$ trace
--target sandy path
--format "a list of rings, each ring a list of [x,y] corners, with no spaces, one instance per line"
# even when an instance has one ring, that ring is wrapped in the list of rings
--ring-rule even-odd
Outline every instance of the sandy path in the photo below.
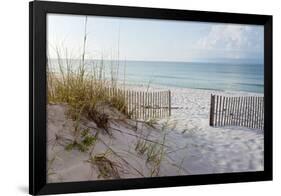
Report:
[[[209,112],[210,96],[214,91],[187,89],[172,88],[172,106],[181,108],[172,110],[172,115],[169,122],[176,128],[169,134],[170,147],[171,145],[176,151],[168,153],[168,156],[175,160],[181,161],[182,167],[189,171],[192,174],[199,174],[224,172],[233,172],[252,171],[263,170],[263,154],[264,150],[263,143],[264,139],[263,135],[263,131],[259,130],[251,129],[240,127],[226,127],[214,128],[209,126]],[[254,95],[254,94],[239,92],[216,92],[226,95]]]

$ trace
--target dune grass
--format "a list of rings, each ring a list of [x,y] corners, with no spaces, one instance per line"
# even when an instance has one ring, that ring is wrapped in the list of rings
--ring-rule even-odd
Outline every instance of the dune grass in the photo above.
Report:
[[[115,64],[111,62],[110,78],[106,78],[105,62],[103,59],[98,61],[90,60],[91,65],[90,66],[86,64],[87,26],[87,16],[85,19],[85,28],[82,53],[79,58],[79,63],[73,63],[73,59],[68,54],[67,49],[55,48],[56,58],[56,65],[52,65],[52,60],[48,57],[47,70],[47,87],[48,103],[64,103],[70,106],[70,111],[71,117],[75,120],[79,118],[79,115],[89,116],[94,109],[97,103],[107,103],[114,107],[126,115],[126,104],[125,97],[120,95],[109,95],[108,90],[110,88],[117,88],[119,61]]]
[[[150,164],[150,176],[152,177],[159,176],[160,169],[161,165],[162,162],[165,157],[166,152],[164,148],[166,137],[166,133],[164,133],[161,143],[154,143],[142,138],[138,138],[135,146],[135,150],[139,155],[147,157],[146,158],[146,162]]]
[[[121,167],[118,163],[110,160],[109,157],[111,153],[111,151],[110,150],[106,150],[105,152],[91,156],[90,157],[88,161],[93,167],[97,167],[98,171],[98,178],[108,179],[111,178],[117,179],[120,178],[119,171],[118,173],[118,168]]]
[[[108,89],[116,87],[116,81],[107,81],[104,75],[105,69],[104,71],[103,66],[95,67],[91,72],[86,72],[84,65],[82,65],[75,69],[69,66],[65,71],[62,67],[59,73],[48,71],[47,75],[48,79],[48,103],[65,103],[69,105],[71,109],[72,116],[74,120],[78,118],[78,114],[89,114],[95,107],[96,103],[107,103],[111,105],[120,111],[126,114],[126,104],[125,99],[122,95],[117,95],[113,96],[108,94]]]
[[[74,149],[76,149],[82,152],[86,152],[90,150],[90,148],[93,148],[97,140],[99,132],[95,132],[97,133],[94,135],[90,134],[90,133],[89,129],[82,129],[84,130],[79,130],[80,135],[74,139],[74,140],[70,142],[65,146],[65,150],[70,151]]]

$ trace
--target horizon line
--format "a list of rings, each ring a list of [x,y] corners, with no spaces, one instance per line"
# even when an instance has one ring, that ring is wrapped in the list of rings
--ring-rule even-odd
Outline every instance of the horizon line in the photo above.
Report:
[[[264,64],[263,59],[230,59],[232,58],[226,59],[215,59],[197,60],[185,60],[187,61],[181,60],[152,60],[134,59],[109,59],[91,58],[87,58],[83,60],[97,60],[102,61],[100,60],[111,61],[134,61],[151,62],[170,62],[187,63],[204,63],[208,62],[215,63],[225,63],[230,61],[239,62],[248,61],[246,62],[253,61],[257,61],[254,63],[263,64]],[[82,60],[79,58],[69,58],[72,60]],[[59,58],[46,58],[49,59],[54,60]],[[68,58],[60,58],[63,59],[70,59]]]

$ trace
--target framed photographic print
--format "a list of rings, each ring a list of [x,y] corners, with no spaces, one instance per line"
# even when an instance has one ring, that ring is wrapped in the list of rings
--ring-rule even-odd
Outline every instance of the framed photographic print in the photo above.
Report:
[[[54,2],[33,1],[29,3],[30,13],[30,170],[30,194],[50,194],[161,187],[272,180],[272,16],[260,15],[211,12],[100,5]]]

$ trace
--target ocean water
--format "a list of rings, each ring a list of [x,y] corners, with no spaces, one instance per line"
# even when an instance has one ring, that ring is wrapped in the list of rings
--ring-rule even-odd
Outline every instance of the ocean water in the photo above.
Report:
[[[147,84],[162,85],[174,87],[217,90],[226,91],[243,91],[248,92],[263,93],[264,87],[264,71],[263,64],[243,63],[214,63],[186,62],[170,62],[148,61],[119,61],[119,79],[124,79],[124,71],[126,74],[126,82],[133,84]],[[116,62],[112,61],[104,61],[108,78],[109,76],[110,65],[114,64],[116,68]],[[88,60],[86,63],[88,68],[92,67],[94,62],[99,64],[99,61]]]

